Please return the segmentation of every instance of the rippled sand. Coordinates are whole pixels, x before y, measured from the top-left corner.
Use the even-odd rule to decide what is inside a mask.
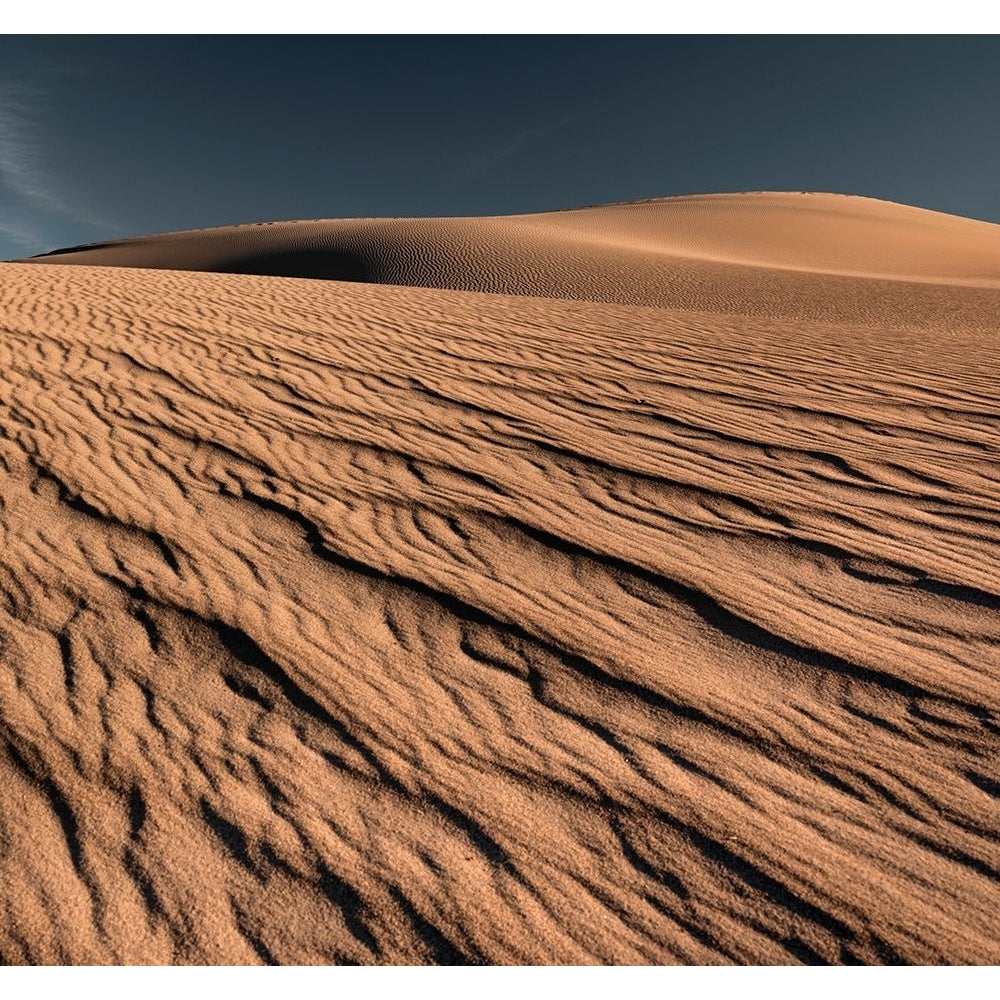
[[[0,268],[0,961],[56,963],[641,963],[1000,962],[1000,228],[859,198],[764,195],[648,203],[508,220],[381,220],[280,224],[150,238]],[[211,272],[261,269],[350,268],[361,283]]]

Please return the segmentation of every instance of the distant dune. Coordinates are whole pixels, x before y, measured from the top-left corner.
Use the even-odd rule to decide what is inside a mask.
[[[699,310],[860,322],[929,325],[951,320],[957,308],[963,324],[994,325],[1000,289],[1000,226],[866,198],[839,195],[750,193],[662,199],[543,214],[491,218],[318,220],[238,226],[164,234],[53,252],[36,260],[66,264],[103,265],[305,277]],[[940,293],[941,283],[970,287],[961,299]]]
[[[0,958],[4,963],[1000,963],[1000,227],[867,199],[828,195],[754,194],[671,199],[506,219],[313,221],[174,233],[66,251],[0,267]]]

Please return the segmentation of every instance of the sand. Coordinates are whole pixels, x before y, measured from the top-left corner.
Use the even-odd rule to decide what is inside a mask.
[[[750,195],[678,199],[503,220],[363,220],[248,226],[154,237],[0,266],[0,960],[9,963],[1000,963],[1000,346],[1000,227],[865,199],[820,195]],[[322,263],[353,268],[354,282],[314,279]],[[251,274],[261,263],[311,278]]]
[[[544,214],[476,219],[370,219],[279,222],[172,233],[58,251],[42,260],[64,264],[106,265],[305,277],[615,303],[878,326],[903,324],[941,330],[942,326],[995,330],[1000,295],[1000,226],[851,195],[757,193],[663,199]]]

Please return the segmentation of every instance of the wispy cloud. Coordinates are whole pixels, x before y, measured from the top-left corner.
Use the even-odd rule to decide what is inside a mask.
[[[540,142],[561,131],[582,121],[595,118],[622,103],[622,98],[605,98],[551,120],[527,127],[509,138],[506,142],[475,157],[461,168],[452,181],[466,183],[491,172],[499,166]]]
[[[0,220],[0,235],[5,237],[18,247],[29,253],[36,253],[45,250],[47,244],[41,233],[35,228],[15,222]]]
[[[594,109],[588,108],[564,116],[554,121],[527,128],[513,137],[505,144],[474,159],[468,168],[468,176],[473,177],[487,172],[516,154],[523,148],[529,146],[536,141],[590,116],[594,113]]]
[[[22,84],[14,85],[0,79],[0,187],[7,193],[2,202],[12,205],[0,217],[0,228],[13,239],[24,240],[29,230],[9,217],[17,213],[14,206],[110,231],[116,231],[118,227],[83,206],[76,204],[67,197],[55,173],[46,164],[42,109],[45,95]]]

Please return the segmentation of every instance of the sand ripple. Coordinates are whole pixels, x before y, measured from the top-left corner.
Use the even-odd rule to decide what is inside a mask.
[[[954,328],[945,336],[575,302],[277,278],[35,265],[0,265],[0,956],[5,962],[408,962],[583,963],[1000,962],[1000,437],[996,335]]]

